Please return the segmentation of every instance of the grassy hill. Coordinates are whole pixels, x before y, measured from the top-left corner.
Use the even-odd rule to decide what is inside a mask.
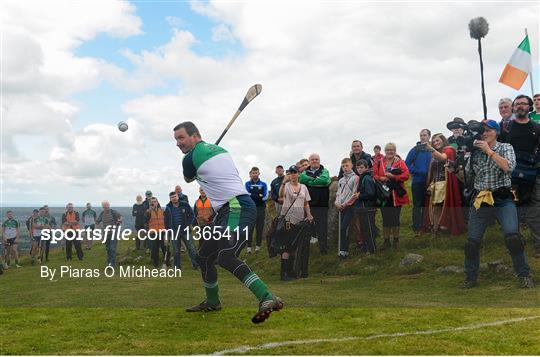
[[[485,268],[481,273],[478,287],[470,290],[458,289],[464,275],[439,273],[435,269],[449,265],[462,266],[464,237],[443,236],[434,240],[429,236],[414,238],[408,228],[403,229],[401,250],[365,256],[352,249],[352,256],[344,261],[338,260],[337,253],[322,257],[312,245],[309,278],[284,283],[279,280],[279,258],[269,259],[265,253],[242,256],[248,263],[286,303],[286,308],[261,325],[252,325],[250,319],[256,308],[256,301],[246,288],[227,272],[219,268],[220,293],[224,310],[218,313],[186,314],[184,308],[200,302],[204,296],[199,272],[191,270],[186,253],[182,255],[185,269],[181,278],[131,279],[127,278],[45,279],[40,277],[40,267],[30,265],[27,256],[22,260],[23,268],[8,270],[0,279],[1,354],[205,354],[231,349],[240,354],[239,346],[255,346],[270,342],[297,341],[293,343],[246,351],[250,354],[540,354],[540,318],[463,330],[462,328],[523,317],[540,316],[540,288],[524,290],[518,288],[499,228],[495,225],[488,230],[481,258],[483,263],[499,260],[511,270]],[[104,268],[105,248],[99,243],[80,261],[72,261],[73,268]],[[424,255],[423,263],[404,267],[399,263],[408,252]],[[50,269],[66,264],[63,250],[58,249],[51,254]],[[532,258],[532,244],[526,247],[533,272],[539,272],[540,260]],[[119,258],[125,257],[132,242],[122,242],[119,247]],[[403,211],[403,227],[410,225],[410,207]],[[147,254],[141,253],[148,267],[150,262]],[[336,252],[335,238],[331,243],[331,251]],[[427,330],[445,330],[425,335]],[[396,333],[407,333],[403,335],[387,336]]]

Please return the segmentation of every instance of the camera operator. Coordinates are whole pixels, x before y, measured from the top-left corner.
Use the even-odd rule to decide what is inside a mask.
[[[505,244],[511,256],[514,269],[519,279],[520,287],[525,288],[532,288],[534,284],[530,276],[530,271],[524,250],[524,243],[519,233],[517,213],[511,190],[511,174],[516,164],[514,150],[510,144],[497,142],[497,135],[500,131],[499,124],[493,120],[483,122],[483,132],[480,140],[473,141],[474,147],[478,149],[467,166],[468,170],[474,179],[474,189],[473,202],[470,212],[468,228],[468,239],[464,247],[464,268],[466,276],[462,288],[471,288],[476,285],[480,261],[480,249],[483,237],[487,227],[494,217],[498,218],[505,236]]]
[[[516,193],[520,220],[525,221],[530,229],[534,244],[534,257],[540,258],[540,178],[537,174],[539,161],[538,152],[540,145],[540,125],[532,121],[529,117],[529,113],[533,108],[533,102],[531,98],[525,95],[519,95],[514,99],[513,108],[515,119],[509,123],[507,133],[502,132],[501,141],[511,144],[516,154],[516,167],[512,174],[512,186]]]
[[[464,168],[469,160],[473,149],[473,139],[468,126],[462,118],[456,117],[453,120],[447,123],[447,128],[454,134],[448,138],[448,142],[456,151],[455,171],[458,178],[458,185],[461,197],[460,196],[463,207],[463,216],[466,222],[468,219],[468,208],[470,205],[470,201],[465,192],[468,186],[471,186],[472,183],[467,179]]]

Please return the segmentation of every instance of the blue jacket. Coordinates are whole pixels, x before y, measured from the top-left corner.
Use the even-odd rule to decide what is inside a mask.
[[[259,179],[257,182],[251,180],[245,183],[246,189],[250,195],[256,206],[260,207],[266,205],[266,201],[268,197],[268,191],[267,184]]]
[[[165,226],[166,229],[171,229],[175,230],[179,228],[179,229],[183,229],[188,226],[192,224],[194,220],[194,214],[192,209],[187,201],[181,200],[183,201],[179,201],[179,206],[175,207],[170,201],[166,206],[164,214]],[[174,223],[173,219],[173,215],[179,212],[175,210],[180,210],[180,222]]]
[[[413,147],[409,152],[406,158],[405,162],[412,176],[412,184],[426,184],[429,168],[432,158],[432,154],[427,149],[418,146],[417,142],[417,146]]]

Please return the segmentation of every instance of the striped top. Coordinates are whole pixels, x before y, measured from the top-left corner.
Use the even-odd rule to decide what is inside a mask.
[[[182,163],[184,177],[188,180],[196,179],[210,200],[212,206],[216,211],[231,199],[239,195],[248,194],[230,154],[224,149],[218,146],[201,141],[189,152],[185,156]]]

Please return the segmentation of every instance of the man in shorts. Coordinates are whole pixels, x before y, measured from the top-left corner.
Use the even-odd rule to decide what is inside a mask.
[[[32,225],[32,237],[31,260],[33,266],[35,263],[35,258],[37,254],[39,261],[40,265],[44,261],[43,258],[44,253],[43,246],[46,242],[41,239],[43,229],[50,229],[51,225],[44,206],[39,209],[39,215],[33,220]],[[51,242],[48,239],[47,242]]]
[[[17,248],[18,242],[16,241],[20,239],[20,225],[18,221],[13,218],[13,213],[10,209],[7,213],[7,220],[3,222],[2,227],[2,234],[5,252],[5,263],[9,266],[11,262],[11,257],[13,257],[15,261],[15,267],[20,268]]]
[[[201,270],[207,298],[201,303],[186,310],[188,312],[214,311],[221,309],[221,304],[219,299],[216,263],[233,274],[254,294],[259,301],[259,309],[252,319],[253,324],[265,321],[272,312],[283,308],[283,303],[281,299],[271,293],[266,285],[238,256],[247,242],[247,234],[255,223],[257,212],[255,204],[247,192],[236,167],[229,153],[224,149],[218,146],[204,142],[196,126],[191,122],[184,122],[174,127],[174,137],[180,150],[185,154],[182,164],[185,181],[190,183],[196,179],[205,192],[217,214],[214,221],[214,236],[208,240],[202,240],[197,257]]]

